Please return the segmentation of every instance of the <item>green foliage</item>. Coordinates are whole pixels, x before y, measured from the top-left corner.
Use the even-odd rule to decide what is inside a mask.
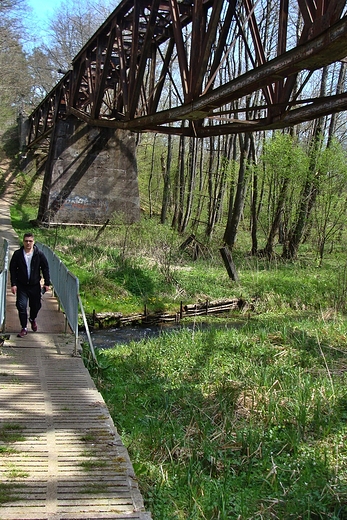
[[[345,224],[347,208],[346,199],[344,195],[347,182],[347,176],[346,155],[339,143],[333,141],[331,145],[322,152],[319,157],[316,184],[317,191],[313,216],[313,228],[312,233],[320,263],[321,264],[327,243],[334,244],[341,241]]]
[[[344,497],[347,490],[345,482],[346,399],[344,366],[346,351],[345,321],[338,317],[328,320],[307,314],[267,313],[238,323],[232,319],[207,327],[196,325],[192,328],[163,333],[160,337],[99,352],[99,363],[109,366],[99,385],[124,441],[128,447],[144,495],[154,517],[159,520],[170,519],[289,518],[345,518]]]
[[[5,444],[10,443],[11,443],[18,441],[22,441],[25,439],[22,433],[22,429],[23,429],[20,425],[13,423],[5,423],[1,426],[0,431],[0,442]]]
[[[267,140],[264,145],[264,149],[256,169],[258,173],[259,178],[258,182],[263,186],[263,193],[261,209],[259,216],[260,222],[267,234],[271,226],[280,201],[283,197],[282,212],[283,231],[287,233],[296,217],[300,201],[300,194],[306,179],[308,168],[309,158],[302,145],[288,133],[276,132],[271,139]]]
[[[10,502],[13,502],[20,499],[17,493],[20,489],[23,493],[24,484],[13,482],[17,479],[27,478],[28,474],[16,468],[11,464],[6,464],[4,472],[5,482],[0,482],[0,505]],[[3,423],[0,428],[0,457],[7,457],[11,455],[18,453],[14,447],[16,442],[22,442],[26,439],[23,433],[23,428],[21,425],[14,423]]]
[[[187,251],[179,251],[183,238],[167,226],[158,225],[154,219],[143,219],[140,223],[129,225],[110,225],[96,242],[98,228],[74,229],[61,227],[54,229],[34,228],[36,240],[47,244],[62,260],[71,272],[79,278],[81,296],[86,312],[142,312],[146,304],[149,311],[179,310],[180,301],[187,303],[225,298],[242,297],[251,302],[261,311],[271,308],[319,309],[320,307],[345,309],[347,283],[343,276],[346,263],[345,251],[341,244],[335,248],[334,255],[327,259],[324,268],[316,268],[315,254],[311,252],[309,245],[296,263],[276,261],[269,262],[265,259],[247,256],[242,249],[235,249],[234,260],[240,279],[240,284],[233,283],[229,278],[220,258],[217,247],[212,248],[213,243],[209,245],[207,257],[193,262]],[[11,207],[13,224],[20,237],[24,232],[34,230],[29,220],[35,218],[35,207],[26,205]],[[240,233],[240,241],[246,244],[247,233]]]
[[[0,149],[6,158],[11,160],[13,166],[17,161],[19,146],[18,129],[16,125],[8,127],[1,135],[0,144]]]
[[[308,159],[301,145],[288,133],[275,132],[272,138],[267,140],[264,145],[264,150],[261,158],[269,175],[275,175],[275,179],[279,181],[284,178],[290,177],[296,180],[301,177],[304,172],[307,171],[308,163]]]
[[[141,207],[148,215],[150,210],[156,215],[160,214],[161,209],[163,184],[162,173],[163,168],[162,161],[165,163],[168,147],[167,141],[168,137],[164,135],[158,135],[142,134],[139,139],[139,143],[137,149],[137,161],[139,176],[139,184],[140,192],[144,195],[141,199]],[[177,143],[175,142],[172,150],[173,156],[171,167],[171,172],[169,172],[172,185],[174,178],[174,172],[177,165]]]
[[[11,205],[11,218],[13,226],[16,230],[20,237],[29,230],[32,231],[31,220],[35,219],[37,215],[37,209],[32,205],[19,205]]]

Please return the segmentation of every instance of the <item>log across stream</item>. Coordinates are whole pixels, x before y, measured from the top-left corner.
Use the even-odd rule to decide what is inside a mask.
[[[244,310],[250,307],[244,299],[240,298],[233,298],[233,299],[213,301],[206,300],[206,301],[193,304],[188,304],[184,305],[181,301],[180,308],[177,312],[149,312],[146,305],[143,312],[126,316],[119,312],[101,313],[95,313],[87,315],[88,322],[91,327],[100,329],[112,327],[122,327],[130,325],[161,325],[165,323],[180,323],[182,319],[197,316],[217,314],[228,313],[231,311],[239,311]]]
[[[185,305],[181,304],[179,313],[147,313],[125,316],[120,313],[107,313],[88,315],[88,321],[94,320],[91,325],[91,332],[93,343],[96,348],[112,348],[117,345],[134,341],[138,341],[183,329],[198,330],[214,327],[229,328],[240,328],[248,318],[244,311],[252,309],[243,299],[236,299]],[[209,321],[194,321],[195,316],[207,316],[218,315],[222,318],[218,323]],[[82,340],[86,338],[86,334],[81,330],[80,335]],[[243,311],[241,315],[233,311]]]

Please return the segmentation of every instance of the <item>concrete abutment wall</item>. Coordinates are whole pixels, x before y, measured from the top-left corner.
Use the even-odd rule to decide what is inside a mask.
[[[120,221],[133,222],[140,219],[140,206],[138,185],[135,134],[119,129],[92,127],[70,116],[66,121],[57,121],[52,134],[49,152],[47,158],[39,211],[38,220],[50,223],[103,223],[110,218],[115,218]]]

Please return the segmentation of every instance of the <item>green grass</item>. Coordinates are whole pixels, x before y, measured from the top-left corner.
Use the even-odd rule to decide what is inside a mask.
[[[96,242],[97,228],[79,229],[64,228],[52,229],[38,228],[34,229],[36,239],[51,247],[73,274],[79,278],[81,298],[86,312],[121,312],[125,314],[142,312],[146,304],[149,311],[178,311],[180,302],[187,303],[224,298],[242,297],[255,303],[263,312],[270,307],[299,309],[335,307],[345,308],[347,285],[346,267],[347,261],[344,249],[337,250],[332,259],[328,257],[319,269],[308,245],[304,248],[298,262],[269,261],[262,259],[249,257],[244,249],[236,248],[233,257],[241,281],[237,284],[230,280],[218,252],[218,243],[210,244],[210,255],[206,258],[193,262],[187,253],[178,251],[183,238],[172,233],[169,227],[158,225],[156,221],[144,219],[141,223],[126,226],[111,224]],[[30,206],[17,205],[11,208],[13,224],[20,237],[25,232],[33,229],[28,219],[33,216]],[[240,233],[240,244],[244,236]]]
[[[6,460],[9,455],[15,455],[17,451],[14,446],[16,442],[22,442],[25,438],[22,432],[23,428],[21,425],[14,423],[3,423],[0,428],[0,455],[6,462],[4,465],[4,471],[3,475],[5,482],[0,482],[0,505],[3,504],[20,500],[20,496],[16,493],[21,490],[26,486],[21,483],[16,483],[16,479],[22,479],[28,477],[28,473],[24,472],[16,467],[12,462]]]
[[[86,460],[81,462],[80,464],[83,469],[87,471],[90,471],[94,469],[95,468],[102,468],[106,466],[107,462],[104,460],[98,460],[92,459],[94,460]]]
[[[12,443],[25,440],[25,438],[22,432],[23,428],[22,426],[15,423],[3,423],[1,427],[0,428],[0,443],[3,444]]]
[[[99,363],[110,366],[97,381],[124,442],[127,446],[148,507],[156,519],[303,518],[345,518],[347,514],[346,446],[347,426],[346,361],[346,321],[336,316],[328,320],[313,313],[256,315],[239,327],[234,327],[231,319],[209,327],[165,333],[161,337],[99,352]]]
[[[0,482],[0,505],[3,504],[20,500],[20,496],[16,494],[16,492],[24,487],[20,484],[17,484],[13,482]]]

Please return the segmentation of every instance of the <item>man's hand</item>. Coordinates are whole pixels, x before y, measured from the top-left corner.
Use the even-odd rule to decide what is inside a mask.
[[[11,286],[11,290],[12,294],[14,294],[15,295],[17,291],[17,286]]]

